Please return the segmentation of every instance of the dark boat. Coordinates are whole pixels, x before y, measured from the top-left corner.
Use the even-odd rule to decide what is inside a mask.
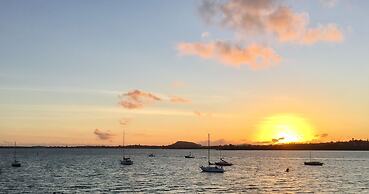
[[[188,155],[185,155],[185,158],[196,158],[192,155],[191,151]]]
[[[304,162],[304,165],[317,166],[322,166],[324,163],[317,161],[310,161],[308,162]]]
[[[14,160],[11,165],[13,167],[21,167],[21,163],[17,160],[16,155],[16,143],[15,141],[14,148]]]
[[[121,161],[121,164],[124,165],[132,165],[133,163],[133,162],[130,158],[124,157],[123,158]]]
[[[222,156],[221,150],[219,150],[220,154],[219,159],[221,160],[219,162],[215,162],[215,165],[222,166],[232,166],[233,164],[229,162],[228,162],[225,160],[224,159]]]
[[[152,153],[147,156],[149,157],[154,157],[156,156]]]
[[[219,162],[215,162],[216,165],[221,166],[232,166],[233,164],[224,160],[222,157]]]

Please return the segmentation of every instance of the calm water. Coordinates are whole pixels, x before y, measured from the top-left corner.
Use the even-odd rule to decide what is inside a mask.
[[[236,165],[226,168],[225,174],[216,174],[200,173],[199,165],[206,163],[206,150],[191,150],[196,159],[185,159],[184,157],[190,150],[127,150],[134,162],[133,166],[122,166],[119,162],[121,151],[117,149],[18,149],[19,160],[23,163],[21,168],[10,168],[12,150],[6,149],[0,149],[0,193],[48,193],[52,192],[73,193],[77,192],[108,193],[141,192],[152,193],[156,192],[189,193],[238,193],[242,192],[261,193],[327,192],[361,193],[365,192],[369,193],[369,152],[318,151],[312,152],[313,156],[326,164],[322,167],[304,166],[303,162],[309,157],[309,151],[222,151],[223,156]],[[214,160],[220,156],[217,151],[212,152]],[[153,153],[157,156],[153,158],[146,157],[149,153]],[[290,168],[290,172],[286,173],[285,168]]]

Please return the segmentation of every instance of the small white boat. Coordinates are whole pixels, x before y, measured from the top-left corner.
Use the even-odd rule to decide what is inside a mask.
[[[210,162],[210,134],[208,134],[208,165],[206,166],[200,166],[200,170],[201,168],[202,172],[215,173],[224,173],[224,170],[222,166],[219,166]]]
[[[195,158],[190,151],[188,155],[185,155],[185,158]]]
[[[15,141],[14,148],[14,160],[11,165],[13,167],[21,167],[21,163],[17,160],[16,155],[16,143]]]

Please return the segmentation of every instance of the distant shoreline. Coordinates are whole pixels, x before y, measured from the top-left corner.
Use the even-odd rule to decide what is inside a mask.
[[[318,150],[335,151],[333,150],[342,151],[369,151],[369,140],[357,140],[353,139],[349,141],[339,142],[313,143],[298,143],[280,144],[258,145],[247,144],[237,145],[228,144],[228,145],[211,146],[211,149],[228,150]],[[170,145],[157,146],[143,145],[130,145],[124,147],[127,149],[207,149],[207,146],[203,146],[192,142],[179,141],[175,143]],[[17,146],[17,148],[42,148],[51,149],[49,148],[58,149],[74,149],[78,148],[93,149],[113,149],[122,148],[122,146],[88,146],[90,145],[82,146],[71,146],[65,145],[67,146]],[[5,149],[14,148],[14,146],[0,146],[0,149]]]

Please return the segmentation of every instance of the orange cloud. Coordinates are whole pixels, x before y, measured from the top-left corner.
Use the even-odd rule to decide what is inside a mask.
[[[217,61],[223,64],[229,65],[235,67],[239,67],[242,65],[248,65],[250,68],[255,69],[265,68],[277,63],[279,63],[281,59],[280,56],[275,53],[273,49],[257,44],[252,44],[244,48],[238,45],[237,45],[222,41],[215,41],[217,42],[203,43],[178,43],[177,48],[180,54],[189,55],[194,55],[206,59],[212,59]]]
[[[200,7],[201,14],[206,22],[218,24],[224,27],[229,28],[245,36],[254,35],[270,35],[275,38],[280,42],[285,42],[301,44],[313,44],[319,42],[341,42],[343,39],[343,34],[339,28],[334,24],[322,25],[316,28],[309,27],[309,18],[307,13],[300,13],[296,12],[289,7],[274,0],[229,0],[222,3],[215,1],[203,1],[203,3]]]
[[[97,139],[104,140],[110,140],[114,135],[109,132],[110,131],[104,132],[98,129],[95,129],[94,134],[99,138]]]

